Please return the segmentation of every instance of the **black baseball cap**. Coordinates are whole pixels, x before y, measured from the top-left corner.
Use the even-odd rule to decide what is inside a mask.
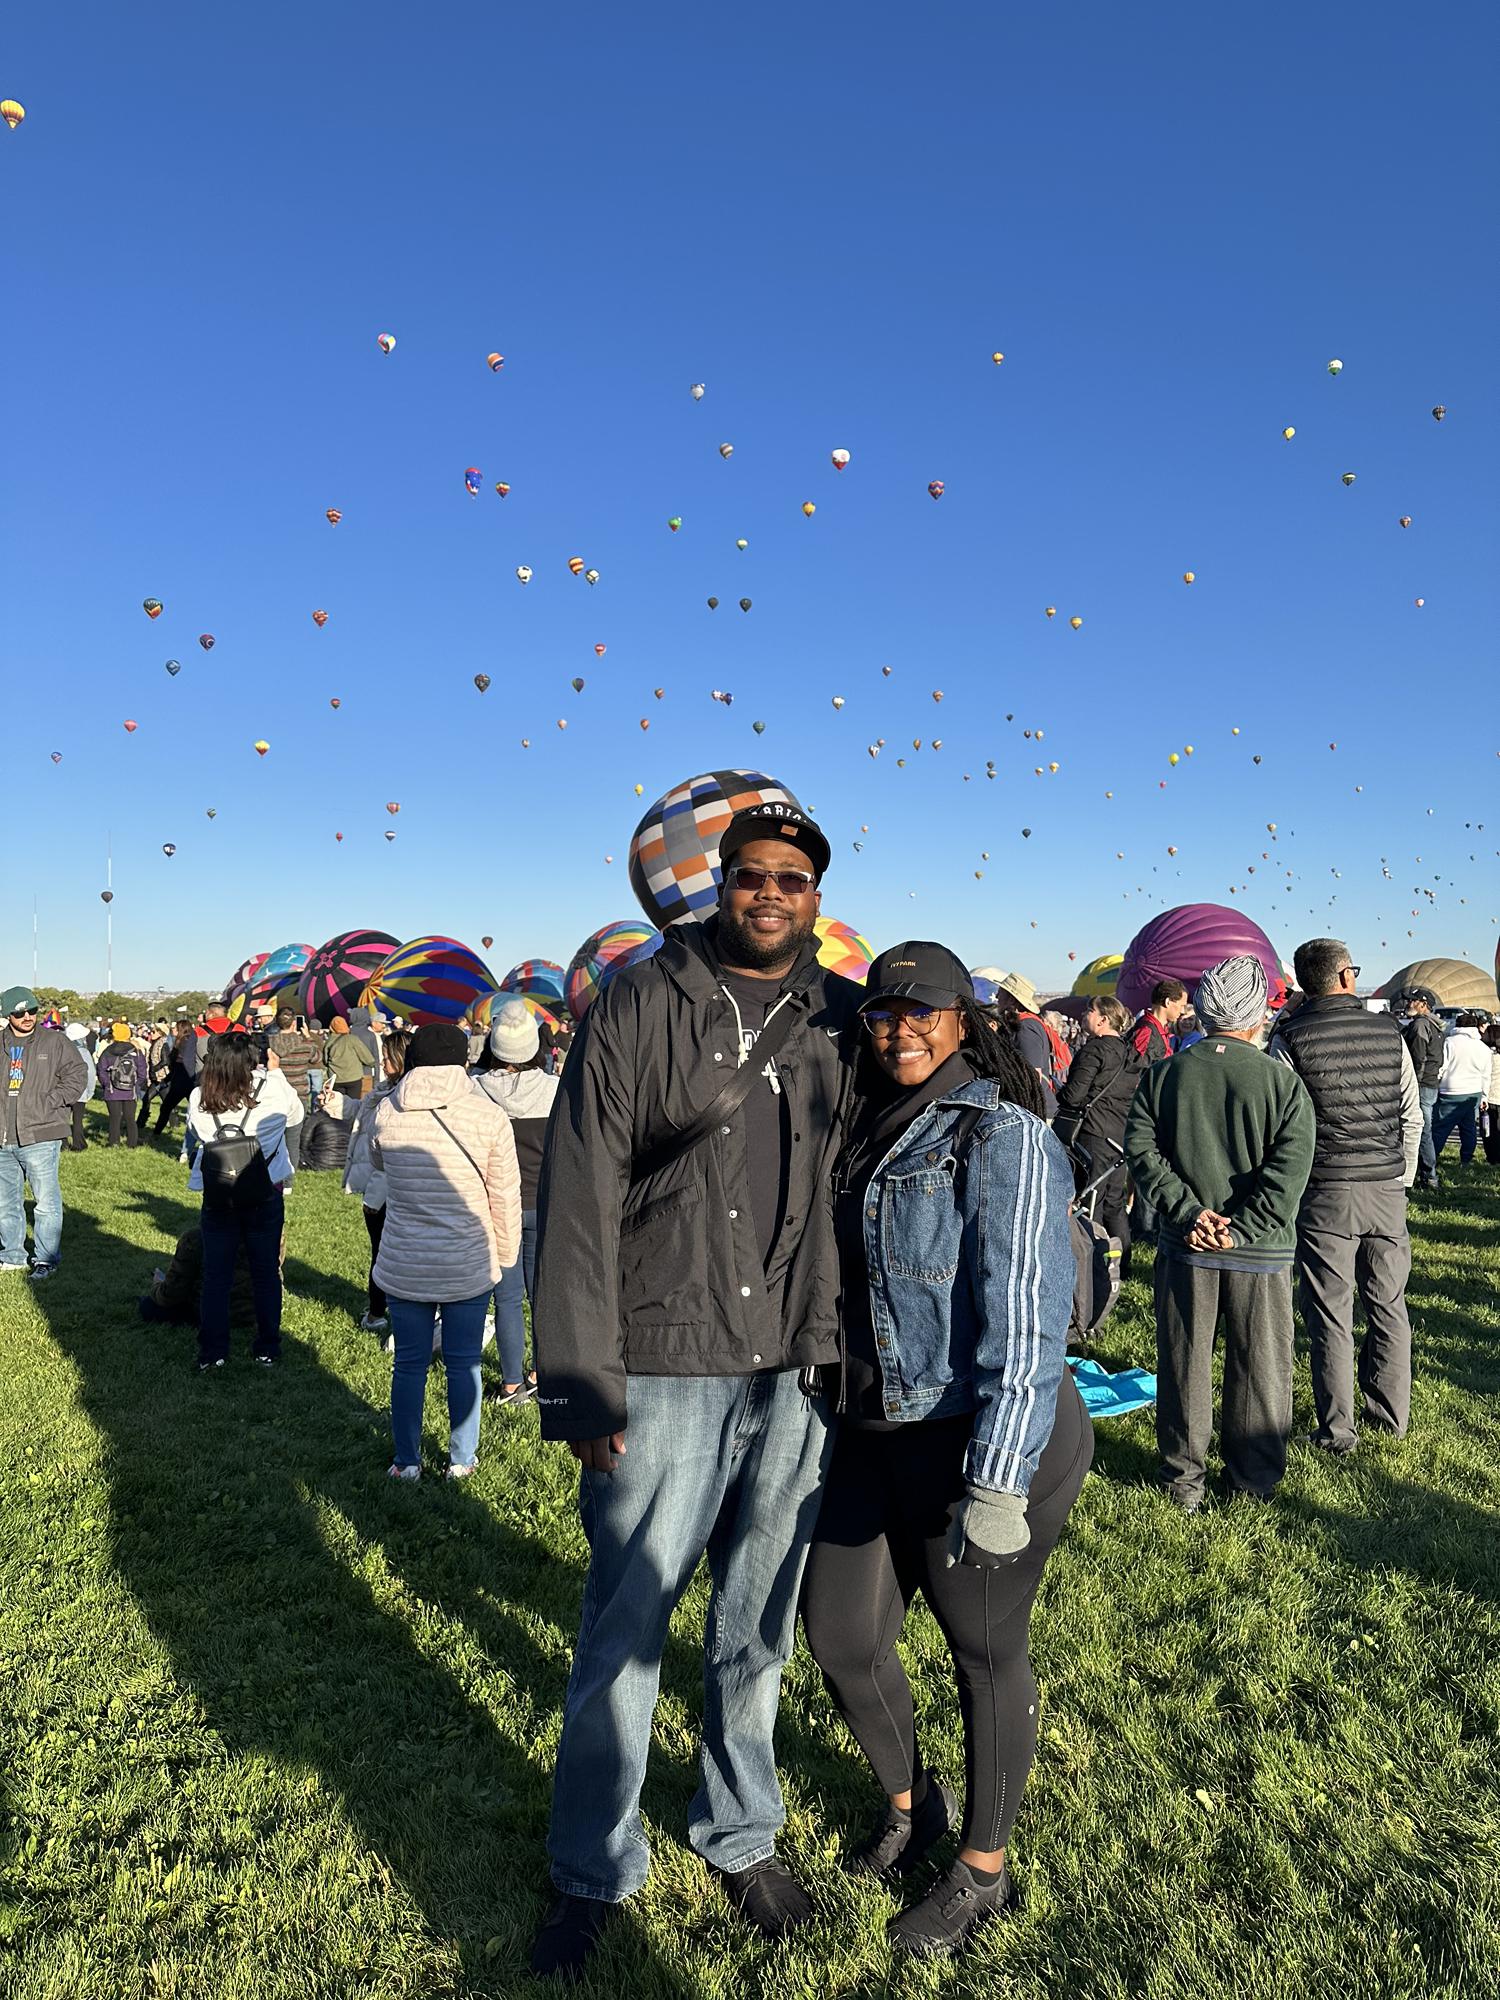
[[[814,821],[798,807],[785,803],[764,802],[742,809],[733,816],[720,839],[719,860],[725,866],[742,847],[755,840],[778,840],[797,847],[812,862],[816,876],[821,879],[831,861],[831,850],[828,840]]]
[[[951,1008],[959,997],[974,1000],[974,986],[970,973],[955,953],[937,942],[909,941],[892,946],[878,955],[870,966],[862,1008],[880,1001],[903,999],[934,1008]]]

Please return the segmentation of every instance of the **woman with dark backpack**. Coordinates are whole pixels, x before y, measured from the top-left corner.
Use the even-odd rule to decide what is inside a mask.
[[[1146,1063],[1127,1038],[1132,1022],[1123,1004],[1110,995],[1091,1001],[1085,1019],[1088,1037],[1074,1057],[1059,1096],[1053,1133],[1075,1156],[1075,1184],[1078,1189],[1114,1165],[1099,1197],[1098,1220],[1108,1234],[1117,1238],[1122,1247],[1121,1278],[1129,1276],[1131,1234],[1127,1208],[1130,1190],[1123,1152],[1125,1122]]]
[[[287,1129],[302,1123],[302,1104],[279,1071],[257,1068],[253,1043],[240,1033],[217,1035],[203,1044],[199,1082],[188,1100],[188,1126],[199,1147],[190,1172],[189,1189],[203,1193],[202,1228],[203,1264],[198,1365],[201,1372],[223,1366],[229,1349],[231,1289],[237,1257],[243,1248],[250,1275],[256,1318],[254,1359],[270,1367],[280,1355],[282,1293],[280,1267],[285,1191],[294,1173],[285,1142]]]
[[[1044,1126],[1041,1079],[976,1006],[971,978],[955,955],[936,943],[902,943],[872,964],[860,1013],[869,1038],[859,1073],[860,1103],[833,1180],[841,1301],[836,1437],[803,1589],[804,1628],[834,1699],[889,1798],[885,1811],[848,1866],[893,1882],[910,1874],[954,1826],[959,1853],[927,1891],[887,1927],[893,1945],[919,1957],[950,1956],[1014,1902],[1005,1851],[1035,1753],[1038,1693],[1028,1657],[1029,1616],[1041,1577],[1092,1461],[1092,1431],[1064,1358],[1075,1281],[1067,1214],[1073,1187],[1065,1156]],[[964,1810],[920,1755],[910,1685],[896,1648],[911,1601],[920,1590],[949,1644],[964,1730]]]
[[[129,1024],[118,1020],[111,1025],[110,1038],[99,1045],[96,1061],[99,1094],[107,1109],[108,1119],[107,1145],[112,1148],[120,1145],[122,1133],[128,1148],[139,1146],[136,1106],[146,1089],[147,1067],[145,1055],[132,1039]]]

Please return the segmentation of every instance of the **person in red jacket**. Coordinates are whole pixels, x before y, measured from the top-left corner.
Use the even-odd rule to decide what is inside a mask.
[[[1173,1055],[1172,1032],[1177,1022],[1188,1011],[1188,998],[1185,984],[1174,978],[1166,978],[1157,982],[1152,991],[1150,1007],[1141,1017],[1132,1034],[1132,1046],[1147,1064]]]

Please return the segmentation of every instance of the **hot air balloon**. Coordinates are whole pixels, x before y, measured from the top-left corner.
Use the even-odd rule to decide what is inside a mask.
[[[384,834],[384,839],[388,842],[393,842],[396,837],[396,832],[393,830],[387,830]]]
[[[1186,585],[1192,585],[1195,581],[1195,573],[1191,571],[1183,572],[1183,580]]]
[[[1002,364],[1005,358],[1003,352],[999,351],[994,351],[991,357],[993,364],[997,366]]]
[[[522,564],[516,567],[515,574],[518,580],[524,587],[532,580],[533,571],[529,565]]]
[[[1176,767],[1180,763],[1180,758],[1177,752],[1169,753],[1168,761],[1170,766]]]
[[[297,993],[299,1010],[327,1027],[336,1015],[346,1017],[352,1007],[357,1006],[367,983],[399,942],[391,934],[371,929],[351,929],[337,934],[313,953],[301,975]]]
[[[1355,483],[1357,475],[1355,473],[1346,471],[1341,476],[1341,482],[1346,487],[1350,487]]]
[[[748,548],[748,544],[747,540],[743,538],[738,538],[735,545],[737,549],[742,552]]]
[[[1055,618],[1056,614],[1056,607],[1052,605],[1048,605],[1045,609],[1045,615],[1049,620]]]
[[[744,613],[748,613],[752,606],[752,600],[747,597],[739,599],[739,607]]]
[[[493,946],[494,941],[493,936],[486,935],[481,937],[481,944],[483,948],[487,950]]]
[[[582,574],[584,567],[583,559],[575,556],[569,559],[567,566],[571,574],[576,577]]]
[[[566,973],[565,988],[568,1007],[576,1022],[582,1020],[610,966],[648,942],[653,935],[653,927],[635,918],[612,921],[590,935],[575,952]]]
[[[702,400],[705,392],[706,385],[701,382],[691,384],[690,394],[694,400]]]
[[[668,519],[669,530],[674,533],[680,530],[682,523],[682,516],[673,516]]]
[[[565,967],[555,962],[540,958],[523,961],[508,972],[498,988],[502,992],[536,996],[545,1003],[553,1001],[560,1003],[564,1000],[566,976]]]
[[[344,837],[343,833],[340,831],[336,831],[334,837],[337,842],[341,843]]]
[[[491,677],[483,673],[478,673],[473,678],[473,683],[481,694],[485,693],[491,685]]]
[[[124,719],[123,726],[127,733],[132,734],[137,731],[138,725],[134,719]]]
[[[270,747],[268,742],[263,739],[257,739],[253,746],[257,755],[264,757],[267,753]]]
[[[497,481],[495,485],[495,490],[498,496],[502,498],[507,497],[511,489],[509,483],[502,481]]]
[[[493,372],[499,372],[504,366],[504,356],[497,352],[491,352],[486,358],[489,369]]]
[[[586,684],[583,678],[579,677],[574,677],[570,684],[575,692],[582,692]]]
[[[326,519],[333,525],[337,525],[342,519],[341,509],[333,508],[326,509]]]
[[[721,882],[718,860],[718,840],[735,812],[759,804],[799,804],[793,795],[775,779],[748,769],[716,770],[690,778],[656,800],[643,816],[631,840],[628,862],[631,886],[647,916],[659,927],[709,915],[718,904]]]
[[[474,466],[469,466],[464,473],[464,483],[469,494],[473,497],[477,497],[480,491],[482,480],[482,475],[480,469]]]
[[[831,462],[835,470],[841,471],[847,467],[851,455],[847,449],[839,448],[831,452]]]
[[[932,698],[935,703],[941,703],[944,697],[943,690],[940,689],[932,691]]]
[[[163,608],[162,601],[148,596],[143,602],[143,608],[150,619],[154,620],[161,615]]]
[[[181,663],[174,659],[170,659],[165,662],[165,669],[171,677],[175,677],[181,672]]]
[[[176,849],[175,843],[163,843],[162,849],[163,855],[169,858],[175,855]]]
[[[1344,364],[1341,359],[1336,358],[1328,360],[1327,371],[1330,376],[1336,376],[1342,372]]]
[[[55,764],[59,764],[62,760],[62,753],[55,751],[49,754],[51,761]]]
[[[329,614],[323,609],[315,609],[311,614],[314,623],[320,629],[326,625]]]
[[[214,635],[210,633],[199,634],[198,642],[203,650],[211,651],[216,643]]]
[[[607,648],[605,644],[596,642],[593,649],[597,658],[602,658],[606,655]]]
[[[1259,959],[1271,984],[1280,978],[1279,960],[1268,938],[1243,912],[1205,902],[1170,908],[1147,923],[1126,949],[1117,982],[1117,997],[1132,1011],[1145,1007],[1157,980],[1176,977],[1191,988],[1208,967],[1231,955],[1248,954]]]
[[[1446,407],[1440,404],[1433,407],[1431,413],[1434,419],[1439,422],[1443,421],[1446,415]]]
[[[389,333],[382,333],[377,336],[377,345],[382,353],[388,355],[395,350],[396,342],[395,336]]]
[[[1097,998],[1115,995],[1123,954],[1104,954],[1090,961],[1075,978],[1071,991],[1074,996],[1084,998]]]
[[[714,610],[718,608],[719,600],[716,596],[709,596],[706,601],[708,608]]]
[[[757,735],[765,733],[766,723],[762,720],[757,720],[752,723],[752,728]]]
[[[330,707],[335,711],[339,709],[341,705],[341,700],[337,697],[331,697],[329,701]]]
[[[889,678],[894,670],[888,665],[883,665],[881,668],[882,677]]]
[[[1077,616],[1072,616],[1069,621],[1071,628],[1076,631],[1081,628],[1083,621],[1081,617]]]
[[[805,517],[810,518],[814,515],[816,508],[815,503],[808,501],[803,503],[802,507],[802,511]]]
[[[841,710],[845,705],[845,698],[841,696],[835,696],[831,698],[831,704],[836,711]]]
[[[111,904],[114,899],[114,895],[112,890],[107,889],[100,893],[100,900],[106,904]]]
[[[592,587],[597,584],[600,579],[600,574],[597,569],[590,568],[585,573],[585,582]]]
[[[221,1002],[226,1005],[237,994],[249,989],[258,977],[269,956],[268,952],[259,952],[248,957],[235,971],[222,989]]]
[[[372,975],[363,998],[371,1010],[387,1018],[397,1014],[418,1024],[457,1021],[500,990],[488,966],[465,944],[445,936],[423,936],[396,947]]]
[[[24,121],[26,114],[25,109],[18,101],[11,99],[0,100],[0,116],[11,130],[15,130]]]
[[[1021,832],[1023,838],[1029,839],[1032,834],[1032,830],[1028,827],[1022,827]]]
[[[718,448],[720,457],[727,460],[733,456],[734,448],[733,444],[727,441],[720,444]]]
[[[1289,426],[1283,429],[1282,435],[1285,441],[1291,441],[1295,435],[1295,427]]]
[[[815,919],[815,932],[818,960],[825,969],[858,984],[864,983],[875,954],[873,945],[852,927],[838,920],[821,916]]]
[[[209,807],[206,811],[206,816],[211,820],[215,819],[217,815],[216,809]]]
[[[1377,997],[1389,998],[1413,988],[1425,988],[1435,994],[1440,1006],[1482,1010],[1500,1014],[1500,996],[1497,992],[1497,982],[1490,979],[1482,968],[1455,958],[1434,957],[1411,963],[1392,974],[1377,990]]]
[[[400,803],[396,801],[388,801],[385,808],[388,813],[393,816],[399,814],[400,809]]]
[[[929,482],[927,489],[930,495],[934,500],[938,500],[942,497],[945,490],[945,486],[943,480],[934,480]]]

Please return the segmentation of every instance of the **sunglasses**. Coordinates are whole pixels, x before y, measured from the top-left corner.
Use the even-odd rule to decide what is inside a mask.
[[[34,1007],[23,1007],[11,1011],[9,1019],[36,1018],[39,1010]]]
[[[796,870],[767,870],[747,865],[733,867],[727,874],[730,887],[750,893],[758,892],[773,881],[781,894],[789,898],[806,893],[816,886],[816,878],[812,874]]]
[[[920,1035],[929,1036],[934,1033],[943,1014],[951,1010],[912,1005],[900,1012],[872,1006],[861,1011],[861,1022],[873,1038],[892,1034],[900,1023],[904,1022]]]
[[[1362,971],[1362,967],[1351,964],[1343,969],[1353,977],[1357,979]]]

